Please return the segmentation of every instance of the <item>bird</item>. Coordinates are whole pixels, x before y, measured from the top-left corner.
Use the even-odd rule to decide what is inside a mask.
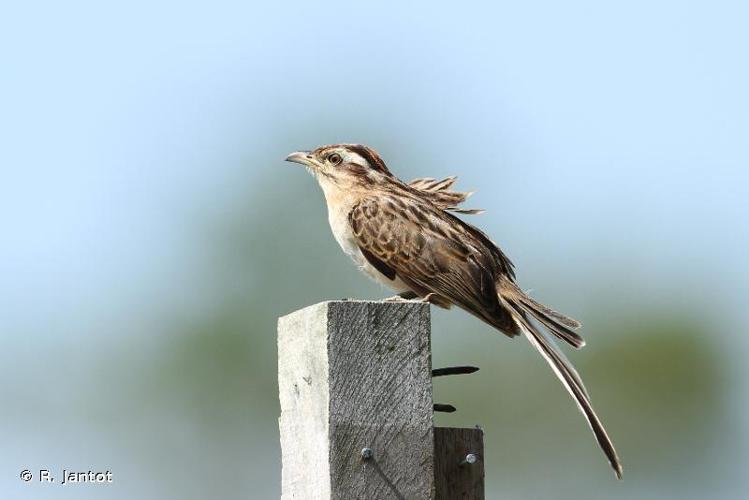
[[[453,191],[456,176],[443,179],[419,178],[407,183],[396,177],[375,150],[362,144],[334,144],[288,154],[286,161],[301,164],[315,177],[323,192],[328,210],[328,220],[334,237],[341,248],[362,271],[378,282],[394,290],[402,300],[422,300],[443,308],[458,306],[509,337],[524,336],[541,355],[577,404],[617,477],[622,479],[622,465],[612,442],[593,408],[587,391],[576,369],[555,343],[552,336],[578,349],[586,344],[576,330],[582,326],[579,322],[538,302],[518,286],[513,263],[503,251],[481,230],[454,214],[480,214],[480,209],[467,209],[460,206],[472,193]]]

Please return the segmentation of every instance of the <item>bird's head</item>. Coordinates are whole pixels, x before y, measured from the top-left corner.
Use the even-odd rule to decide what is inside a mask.
[[[394,177],[383,161],[375,151],[367,146],[355,144],[339,144],[322,146],[312,151],[305,151],[295,152],[286,157],[286,161],[302,164],[315,176],[323,187],[333,185],[340,189],[348,189],[359,186],[363,187],[375,185],[383,181],[385,177]]]

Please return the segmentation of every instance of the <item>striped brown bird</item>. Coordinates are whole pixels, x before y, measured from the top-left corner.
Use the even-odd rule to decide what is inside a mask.
[[[455,177],[438,180],[427,178],[417,179],[406,184],[393,175],[376,152],[369,147],[353,144],[338,144],[290,154],[285,160],[305,165],[318,181],[326,198],[330,226],[337,242],[362,270],[377,281],[393,289],[404,299],[420,298],[445,308],[457,305],[510,337],[523,335],[544,358],[578,405],[617,476],[621,478],[622,466],[612,443],[591,404],[589,396],[576,370],[546,332],[578,349],[586,344],[576,331],[581,325],[577,321],[547,307],[532,298],[517,286],[512,262],[484,232],[456,217],[453,213],[473,214],[481,211],[458,207],[471,194],[451,191]]]

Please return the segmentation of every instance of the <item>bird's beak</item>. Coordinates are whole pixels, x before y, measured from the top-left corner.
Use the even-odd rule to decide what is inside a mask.
[[[313,166],[313,157],[309,151],[301,151],[297,152],[294,152],[288,155],[285,159],[287,161],[297,163],[307,166]]]

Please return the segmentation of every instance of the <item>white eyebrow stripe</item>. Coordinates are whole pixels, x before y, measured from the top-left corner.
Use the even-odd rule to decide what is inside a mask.
[[[344,152],[347,162],[356,163],[363,166],[371,167],[367,161],[367,160],[357,153],[349,151]]]

